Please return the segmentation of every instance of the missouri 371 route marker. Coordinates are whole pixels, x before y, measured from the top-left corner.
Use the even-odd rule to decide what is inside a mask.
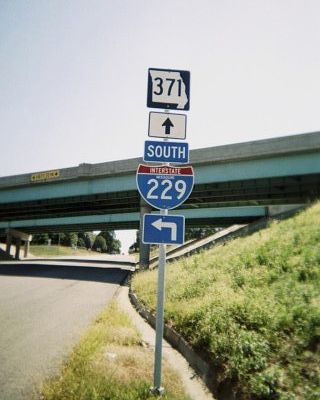
[[[148,73],[148,84],[147,107],[154,108],[181,110],[189,110],[190,106],[190,72],[188,71],[153,68],[149,68]]]

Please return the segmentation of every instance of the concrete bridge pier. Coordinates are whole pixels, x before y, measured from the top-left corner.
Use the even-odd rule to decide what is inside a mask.
[[[140,268],[144,269],[148,269],[149,268],[150,256],[150,246],[149,244],[145,244],[142,242],[143,228],[143,218],[144,214],[152,212],[151,211],[151,206],[146,203],[142,198],[140,201],[140,218],[139,239],[140,242],[139,245],[140,250],[139,257],[139,264]]]
[[[12,237],[9,233],[8,235],[8,231],[7,230],[6,243],[6,253],[9,257],[10,256],[11,250],[12,241]]]
[[[30,248],[30,244],[31,240],[29,241],[25,241],[24,250],[24,257],[25,259],[28,255]]]
[[[24,257],[27,257],[30,245],[30,243],[32,239],[32,235],[27,234],[13,229],[7,229],[6,234],[7,235],[6,242],[6,253],[9,257],[12,243],[12,239],[14,238],[16,243],[15,260],[19,260],[20,256],[20,252],[22,241],[24,241],[25,242],[24,247]]]
[[[20,237],[19,237],[17,238],[16,239],[16,244],[15,259],[18,260],[19,260],[20,256],[20,250],[21,244],[22,242]]]

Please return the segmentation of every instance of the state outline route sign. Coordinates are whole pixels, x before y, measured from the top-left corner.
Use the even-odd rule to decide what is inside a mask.
[[[184,244],[185,228],[185,217],[181,215],[172,215],[150,214],[144,214],[143,221],[143,232],[142,239],[143,243],[148,244]]]
[[[151,137],[186,140],[186,128],[187,118],[186,114],[155,112],[149,112],[148,136]]]
[[[176,163],[185,164],[189,162],[189,147],[188,143],[175,142],[163,141],[164,142],[156,141],[145,141],[144,151],[144,155],[143,160],[147,162],[159,162]]]
[[[149,68],[148,73],[147,107],[152,108],[172,109],[181,110],[190,110],[190,72],[182,70],[175,70],[155,68]]]
[[[193,168],[190,166],[167,166],[169,165],[152,166],[140,164],[137,170],[136,178],[138,190],[143,199],[149,204],[155,208],[160,209],[172,209],[177,207],[186,201],[192,192],[194,181],[194,177]]]

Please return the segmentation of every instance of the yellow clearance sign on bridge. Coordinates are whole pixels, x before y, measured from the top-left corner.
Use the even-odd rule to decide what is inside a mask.
[[[48,171],[36,173],[31,175],[31,182],[45,181],[55,179],[59,177],[60,177],[60,171],[58,170],[51,170],[53,171]]]

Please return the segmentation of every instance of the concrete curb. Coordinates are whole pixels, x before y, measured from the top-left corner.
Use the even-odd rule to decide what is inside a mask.
[[[45,258],[35,257],[33,258],[29,257],[19,261],[29,261],[46,262],[50,261],[61,262],[61,263],[66,262],[73,262],[75,263],[80,262],[84,264],[92,264],[111,265],[128,266],[135,267],[135,262],[127,261],[108,260],[94,259],[95,258],[90,259],[68,258],[57,258],[59,257]]]
[[[163,341],[163,358],[173,371],[175,371],[181,380],[182,387],[190,400],[216,400],[206,386],[203,381],[194,370],[190,366],[186,359],[164,339]],[[121,286],[116,299],[120,306],[127,314],[136,328],[140,333],[143,346],[149,349],[152,354],[152,358],[154,358],[155,336],[155,331],[145,319],[139,314],[134,306],[131,302],[129,296],[129,285]]]
[[[232,391],[231,385],[225,384],[221,385],[216,378],[216,373],[214,367],[209,364],[204,358],[197,354],[186,340],[172,328],[164,324],[164,339],[183,356],[201,378],[207,387],[216,398],[220,400],[235,400],[236,398]],[[155,329],[155,316],[148,310],[142,306],[137,297],[129,286],[129,297],[131,302],[139,314]]]

